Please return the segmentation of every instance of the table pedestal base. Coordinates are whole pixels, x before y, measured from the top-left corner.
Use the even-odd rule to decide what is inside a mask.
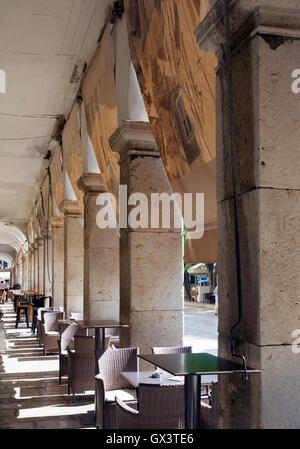
[[[201,375],[194,374],[190,374],[185,376],[185,429],[195,429],[200,428],[201,410],[200,404],[201,402],[201,394],[200,396],[201,388]]]

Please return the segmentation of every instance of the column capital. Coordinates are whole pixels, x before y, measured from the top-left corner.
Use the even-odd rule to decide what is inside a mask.
[[[85,173],[78,179],[77,184],[78,188],[85,194],[90,193],[97,193],[106,192],[105,186],[104,186],[101,175],[98,173]]]
[[[38,248],[38,246],[43,244],[44,240],[42,237],[37,237],[32,245],[32,246],[36,251]]]
[[[50,221],[51,223],[51,227],[54,228],[60,228],[64,227],[64,222],[62,217],[51,217]]]
[[[110,138],[109,141],[112,151],[119,153],[121,158],[120,162],[128,154],[134,154],[156,156],[160,156],[151,127],[149,122],[144,122],[130,121],[124,120]]]
[[[39,245],[43,245],[44,243],[44,238],[43,237],[39,237],[36,239],[36,243]]]
[[[257,34],[269,36],[269,44],[274,49],[283,43],[283,38],[300,37],[300,2],[297,0],[291,0],[288,2],[282,2],[282,0],[232,0],[230,7],[230,17],[231,39],[232,49],[241,44],[246,38]],[[226,33],[225,4],[224,0],[218,0],[203,21],[197,28],[194,33],[198,44],[201,50],[210,53],[215,53],[221,60],[223,57],[223,52],[226,41]]]
[[[82,214],[78,201],[72,200],[63,200],[60,205],[60,209],[64,214],[65,215],[80,217],[82,217]]]
[[[45,241],[46,240],[48,239],[46,238],[51,238],[52,236],[52,230],[43,230],[41,233]]]

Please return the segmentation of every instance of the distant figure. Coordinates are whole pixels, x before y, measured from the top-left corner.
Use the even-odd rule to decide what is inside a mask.
[[[214,314],[217,315],[218,315],[218,285],[216,285],[216,286],[213,293],[215,297],[215,305]]]
[[[0,291],[6,290],[5,289],[5,282],[3,281],[1,281],[0,286]]]
[[[7,279],[5,283],[5,287],[6,293],[10,288],[10,284],[8,280]]]

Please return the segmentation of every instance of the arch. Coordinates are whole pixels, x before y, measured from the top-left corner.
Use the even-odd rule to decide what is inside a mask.
[[[6,253],[2,252],[0,252],[0,260],[2,260],[6,262],[7,262],[8,266],[7,268],[8,270],[12,268],[14,265],[14,261],[12,256]]]
[[[25,234],[18,228],[10,223],[0,222],[0,245],[8,245],[12,247],[17,252],[19,252],[21,248],[25,251],[29,250],[28,249],[28,243]]]

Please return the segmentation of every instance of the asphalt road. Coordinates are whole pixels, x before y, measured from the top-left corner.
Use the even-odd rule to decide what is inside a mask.
[[[213,310],[207,310],[190,306],[186,306],[184,310],[184,337],[183,341],[184,345],[191,345],[193,348],[193,352],[206,352],[217,355],[218,345],[218,333],[217,329],[218,325],[218,317],[215,315]]]

